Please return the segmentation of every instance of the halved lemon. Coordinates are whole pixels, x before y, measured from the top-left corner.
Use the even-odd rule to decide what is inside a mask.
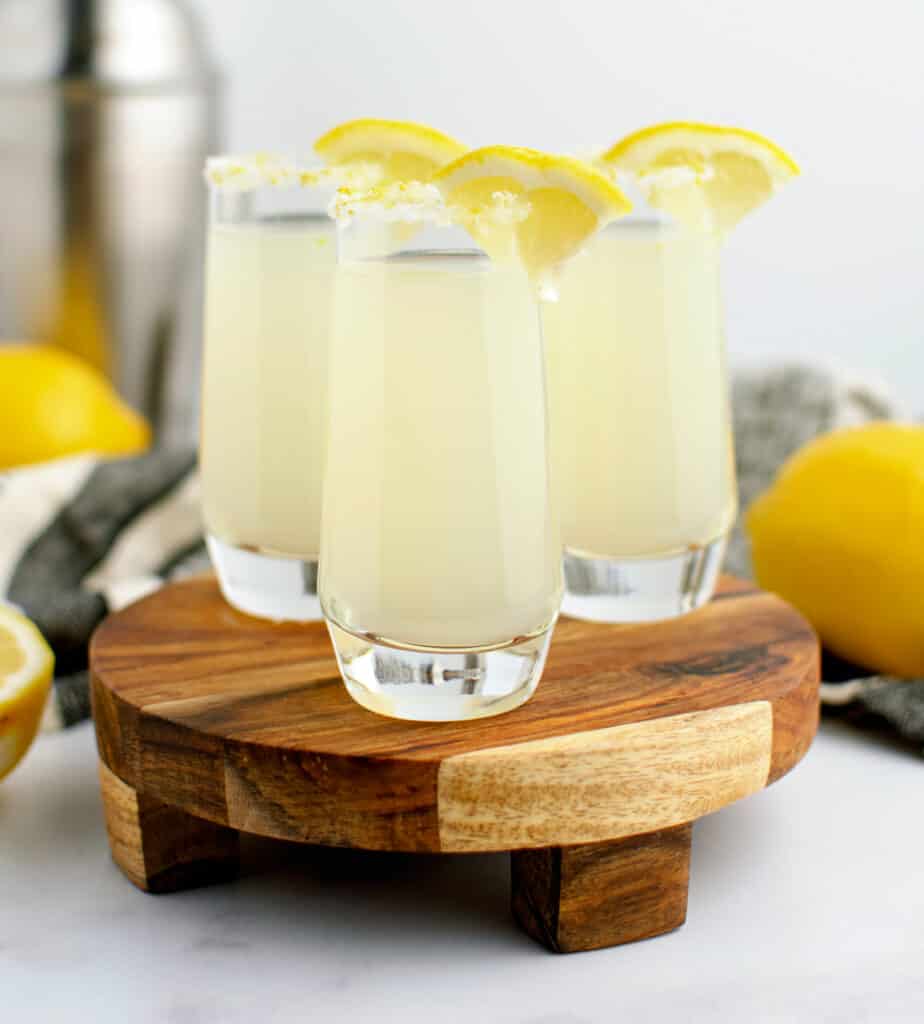
[[[8,606],[0,605],[0,779],[9,774],[26,752],[38,729],[53,676],[54,656],[37,627],[27,618]]]
[[[748,213],[760,206],[781,186],[800,173],[798,165],[783,149],[761,135],[744,129],[689,122],[669,122],[648,127],[631,134],[615,144],[600,157],[600,163],[612,171],[624,171],[634,176],[651,204],[692,228],[728,231]]]
[[[398,181],[429,181],[436,170],[466,152],[468,147],[446,134],[424,125],[409,122],[364,118],[343,123],[325,133],[314,143],[314,150],[327,165],[347,169],[367,166],[372,172],[371,184],[387,184]]]
[[[619,188],[600,171],[573,157],[546,154],[526,148],[493,146],[469,152],[439,170],[432,179],[451,211],[494,259],[519,259],[533,277],[543,277],[574,254],[599,227],[631,210],[631,204]]]

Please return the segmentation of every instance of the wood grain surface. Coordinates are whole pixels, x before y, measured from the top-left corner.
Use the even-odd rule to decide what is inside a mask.
[[[323,624],[271,624],[239,614],[225,604],[211,578],[172,585],[110,618],[98,629],[91,646],[92,692],[100,757],[112,774],[141,796],[225,827],[288,839],[389,850],[430,851],[518,849],[611,840],[682,824],[759,788],[788,771],[806,752],[817,725],[818,643],[808,623],[778,598],[726,577],[715,600],[693,614],[662,624],[613,626],[562,619],[557,626],[544,675],[533,699],[509,714],[469,723],[409,723],[379,717],[354,704],[343,687]]]
[[[438,798],[441,849],[452,851],[511,850],[541,846],[584,843],[632,836],[694,820],[763,788],[767,783],[772,743],[772,709],[767,700],[483,750],[449,758],[439,767]]]
[[[239,835],[236,831],[190,816],[183,811],[135,792],[100,762],[99,769],[101,789],[111,852],[118,866],[138,888],[155,893],[225,881],[237,876],[239,864]]]
[[[612,842],[513,852],[511,861],[512,913],[525,932],[555,952],[577,952],[636,941],[672,930],[685,923],[687,905],[692,825],[687,825]]]

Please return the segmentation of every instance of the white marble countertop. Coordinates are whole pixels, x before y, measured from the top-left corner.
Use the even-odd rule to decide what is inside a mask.
[[[845,1022],[921,1021],[924,1017],[924,764],[917,756],[839,725],[826,723],[806,761],[777,785],[696,825],[687,925],[675,933],[631,946],[561,957],[546,952],[517,930],[508,913],[508,858],[387,856],[259,843],[252,850],[250,874],[228,886],[152,898],[133,889],[109,860],[96,781],[94,741],[90,726],[40,739],[23,766],[0,787],[0,1017],[11,1024],[126,1021],[132,1024],[272,1024],[289,1021],[567,1024],[602,1021]],[[269,870],[268,859],[281,856],[285,866]]]

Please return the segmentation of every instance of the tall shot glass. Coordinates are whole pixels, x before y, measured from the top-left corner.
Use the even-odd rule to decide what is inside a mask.
[[[382,226],[374,211],[358,214],[341,236],[331,348],[329,441],[324,497],[320,585],[321,602],[345,684],[356,702],[382,715],[415,720],[463,720],[500,713],[524,703],[534,691],[544,664],[561,597],[561,541],[550,495],[543,350],[537,300],[526,274],[517,267],[492,263],[461,229],[430,224]]]
[[[225,599],[240,611],[274,620],[320,619],[317,584],[325,434],[329,316],[336,257],[336,225],[325,211],[330,192],[282,163],[260,160],[238,163],[226,157],[209,165],[210,215],[207,262],[200,465],[207,544]]]
[[[720,237],[713,233],[688,229],[646,210],[606,226],[562,271],[558,302],[542,304],[549,360],[553,463],[564,550],[565,595],[561,611],[577,618],[614,622],[668,619],[697,608],[712,596],[737,508],[737,498],[725,355],[724,319],[720,288]]]

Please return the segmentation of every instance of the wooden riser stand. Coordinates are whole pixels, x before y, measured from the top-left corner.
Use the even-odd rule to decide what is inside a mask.
[[[225,604],[211,578],[174,584],[105,621],[91,647],[92,688],[104,805],[113,858],[133,884],[149,892],[164,892],[231,879],[238,870],[240,832],[324,845],[418,852],[511,851],[513,913],[523,930],[552,950],[569,953],[634,941],[674,929],[685,921],[693,821],[769,784],[794,766],[808,749],[818,722],[818,643],[809,625],[781,600],[728,577],[713,602],[689,616],[666,623],[618,627],[561,619],[538,692],[526,705],[505,715],[469,723],[410,723],[381,718],[354,704],[344,690],[323,624],[270,624],[238,614]]]

